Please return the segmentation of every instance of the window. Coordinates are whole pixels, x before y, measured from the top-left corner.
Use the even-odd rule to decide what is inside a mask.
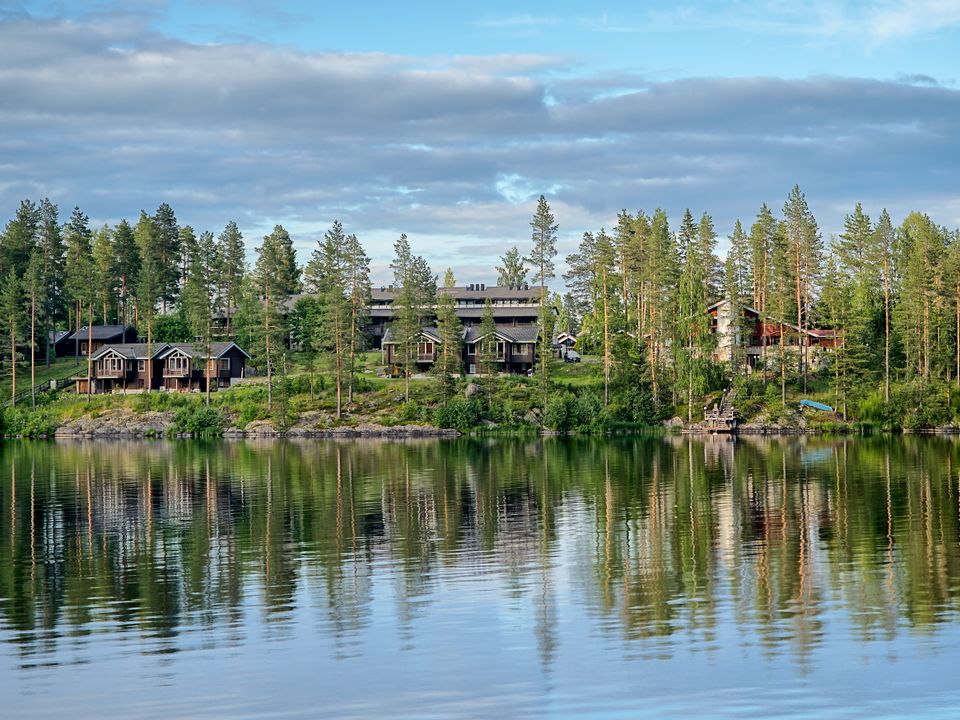
[[[219,361],[219,366],[220,370],[225,371],[230,371],[230,358],[221,358]]]
[[[418,344],[418,356],[429,356],[433,354],[433,343],[428,341],[420,341]]]
[[[141,360],[143,359],[137,361],[137,368],[138,372],[144,372],[145,370],[145,360]]]
[[[503,360],[505,356],[506,343],[501,340],[496,340],[496,360]]]
[[[469,343],[471,344],[467,344],[467,355],[470,356],[475,356],[476,354],[476,344],[474,343]]]
[[[190,364],[189,358],[178,355],[174,355],[167,359],[167,365],[169,370],[179,372],[184,372],[189,370]]]

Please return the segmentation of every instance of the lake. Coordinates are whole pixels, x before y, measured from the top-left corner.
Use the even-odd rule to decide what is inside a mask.
[[[3,443],[0,447],[0,693],[3,717],[191,718],[702,717],[958,717],[960,709],[956,670],[960,649],[960,442],[948,437],[724,439],[652,436],[626,439],[478,439],[411,441]]]

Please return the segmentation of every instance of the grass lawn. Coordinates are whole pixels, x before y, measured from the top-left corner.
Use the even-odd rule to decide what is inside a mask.
[[[603,382],[603,373],[601,359],[593,356],[585,356],[580,363],[568,363],[556,358],[550,360],[550,379],[559,385],[563,385],[571,389],[594,386]]]
[[[59,378],[76,373],[86,374],[86,359],[81,357],[78,365],[75,358],[59,358],[51,362],[51,366],[47,368],[43,360],[36,360],[36,385],[46,385],[52,379]],[[28,361],[27,363],[18,363],[17,370],[17,393],[30,389],[30,366]],[[0,378],[0,400],[8,400],[11,392],[11,377],[9,365],[2,370]]]

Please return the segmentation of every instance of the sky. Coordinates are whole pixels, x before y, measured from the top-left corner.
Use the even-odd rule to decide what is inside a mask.
[[[723,238],[739,217],[749,226],[763,202],[778,211],[794,183],[803,189],[827,239],[859,201],[874,218],[886,206],[896,222],[915,209],[954,229],[960,222],[960,0],[691,2],[671,6],[650,2],[483,2],[323,2],[240,0],[140,0],[84,2],[0,0],[0,220],[10,219],[22,198],[54,200],[65,217],[78,204],[98,227],[169,202],[181,223],[218,233],[229,220],[237,221],[251,251],[278,222],[292,233],[301,263],[336,218],[360,238],[373,259],[375,282],[387,283],[393,241],[403,232],[439,273],[452,266],[460,282],[495,282],[497,258],[513,245],[529,250],[531,217],[539,194],[545,194],[560,226],[559,258],[574,250],[583,232],[612,227],[619,211],[666,209],[676,226],[684,209],[710,213]]]

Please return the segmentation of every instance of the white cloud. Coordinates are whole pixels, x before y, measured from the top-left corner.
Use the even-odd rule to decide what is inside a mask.
[[[830,77],[789,80],[770,78],[690,78],[660,83],[618,72],[545,79],[550,57],[416,58],[378,54],[304,53],[254,44],[195,45],[148,33],[130,23],[15,20],[0,22],[0,164],[0,217],[11,217],[21,198],[49,196],[66,211],[77,203],[99,222],[114,222],[171,201],[183,223],[215,231],[234,218],[247,234],[250,248],[278,221],[291,227],[302,259],[335,217],[366,241],[377,263],[387,263],[395,236],[406,231],[438,268],[453,265],[466,277],[483,281],[492,273],[491,260],[512,244],[526,244],[535,197],[545,192],[561,225],[563,253],[573,248],[582,231],[613,225],[620,208],[710,211],[723,235],[736,217],[751,218],[762,201],[778,208],[791,185],[800,183],[827,230],[839,222],[835,201],[921,208],[949,223],[956,217],[955,189],[960,183],[960,92],[915,78],[892,82]]]

